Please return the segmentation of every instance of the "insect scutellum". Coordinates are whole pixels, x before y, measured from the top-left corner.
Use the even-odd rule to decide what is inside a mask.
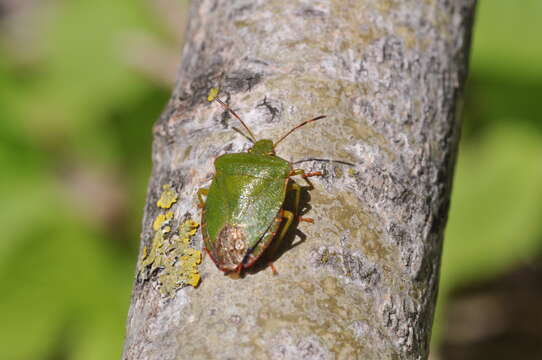
[[[325,115],[321,115],[305,121],[294,127],[281,137],[277,141],[273,143],[273,141],[268,139],[257,140],[256,138],[250,129],[236,112],[220,99],[218,97],[219,90],[216,88],[212,88],[209,93],[208,98],[208,102],[217,101],[221,106],[238,120],[240,121],[243,126],[247,131],[249,135],[247,137],[252,141],[254,145],[249,149],[249,152],[257,154],[266,155],[274,155],[276,146],[281,142],[294,131],[307,124],[324,118],[327,116]]]

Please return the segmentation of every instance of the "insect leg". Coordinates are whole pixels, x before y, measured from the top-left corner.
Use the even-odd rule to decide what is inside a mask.
[[[319,171],[306,173],[305,174],[305,170],[301,169],[295,169],[291,171],[288,176],[291,176],[300,175],[304,178],[306,178],[314,176],[323,176],[323,173]]]
[[[312,223],[315,221],[311,218],[306,218],[299,216],[299,208],[301,191],[301,187],[296,183],[292,181],[291,184],[291,190],[297,192],[295,193],[294,204],[294,214],[298,215],[298,219],[298,221],[302,221]]]
[[[301,187],[296,183],[292,181],[291,182],[291,187],[292,191],[295,191],[294,205],[294,209],[293,209],[295,214],[298,214],[299,208],[301,191]]]
[[[205,202],[203,198],[203,196],[207,196],[208,194],[209,189],[204,188],[200,188],[197,192],[197,194],[199,201],[198,207],[201,208],[203,208],[205,204]]]
[[[325,175],[322,172],[318,171],[313,172],[305,173],[305,170],[301,169],[294,169],[289,173],[289,177],[293,176],[298,175],[302,176],[309,186],[309,188],[311,191],[314,187],[312,183],[310,182],[308,178],[314,176],[321,176]]]
[[[273,252],[278,248],[278,243],[279,245],[288,231],[289,228],[292,223],[294,218],[294,214],[291,212],[287,210],[282,210],[282,212],[281,216],[286,219],[286,221],[283,226],[278,238],[272,248]]]
[[[285,210],[281,210],[281,212],[279,216],[285,219],[286,219],[286,221],[283,225],[280,233],[278,237],[272,242],[270,247],[266,250],[270,254],[274,254],[279,247],[281,242],[285,236],[288,231],[290,226],[292,223],[294,219],[294,215],[291,211]]]
[[[268,254],[275,254],[278,249],[288,230],[294,219],[294,214],[287,210],[281,210],[280,216],[287,220],[283,225],[282,229],[277,239],[273,241],[270,247],[265,251],[268,251]],[[269,262],[268,266],[270,266],[272,270],[274,275],[277,275],[278,273],[273,264],[273,262]]]
[[[289,177],[299,175],[301,175],[305,181],[309,186],[309,190],[315,189],[314,188],[314,187],[310,180],[307,178],[314,176],[321,176],[325,175],[322,172],[318,171],[313,172],[305,173],[305,170],[301,169],[295,169],[291,171],[290,172],[288,176]]]

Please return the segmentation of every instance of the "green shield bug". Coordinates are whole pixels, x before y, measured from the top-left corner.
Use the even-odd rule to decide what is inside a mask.
[[[251,267],[262,255],[273,241],[273,246],[266,251],[274,252],[278,248],[298,212],[301,187],[293,181],[289,182],[291,176],[300,175],[306,179],[312,176],[323,175],[319,172],[306,173],[301,169],[293,169],[291,163],[275,154],[275,147],[295,130],[309,123],[325,118],[324,114],[305,121],[293,128],[275,142],[268,139],[257,140],[246,124],[231,108],[217,97],[218,89],[211,89],[208,98],[209,102],[216,101],[238,120],[248,132],[248,137],[254,144],[247,152],[225,154],[214,159],[215,172],[209,189],[202,188],[198,190],[199,206],[202,210],[201,226],[205,249],[218,268],[227,274],[232,273],[240,275],[242,270]],[[289,189],[295,191],[293,212],[283,209],[286,194]],[[314,222],[309,218],[299,217],[299,221]]]

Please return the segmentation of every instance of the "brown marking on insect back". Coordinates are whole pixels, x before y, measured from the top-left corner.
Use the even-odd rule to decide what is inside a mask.
[[[242,226],[231,224],[226,224],[218,234],[216,242],[216,259],[220,265],[220,268],[225,271],[236,269],[239,264],[241,264],[247,252],[246,241],[246,237]]]

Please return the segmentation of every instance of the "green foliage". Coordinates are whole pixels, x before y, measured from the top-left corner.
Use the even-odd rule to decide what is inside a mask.
[[[509,125],[490,129],[476,145],[466,145],[462,148],[456,171],[451,214],[444,248],[445,254],[442,271],[443,289],[465,281],[479,280],[495,274],[541,250],[542,224],[539,219],[542,211],[542,137],[529,129]]]
[[[97,0],[92,2],[52,1],[47,9],[36,6],[37,13],[21,26],[34,36],[33,41],[21,42],[10,48],[8,37],[0,35],[0,169],[0,216],[3,232],[0,248],[0,281],[3,287],[0,302],[0,337],[4,345],[0,349],[0,359],[112,359],[120,356],[135,265],[145,188],[150,170],[151,126],[167,100],[168,93],[130,70],[122,60],[122,43],[127,33],[134,29],[156,32],[146,18],[148,10],[142,2]],[[25,59],[23,48],[36,55]]]
[[[475,25],[471,67],[473,74],[481,73],[493,76],[506,77],[511,80],[523,82],[540,84],[542,80],[542,47],[540,43],[542,4],[539,0],[523,0],[519,1],[499,0],[479,0]]]
[[[542,92],[542,48],[539,44],[538,34],[542,33],[542,2],[534,0],[516,2],[504,0],[481,0],[479,4],[475,26],[470,78],[466,92],[462,142],[457,163],[448,225],[445,236],[438,306],[433,335],[433,345],[438,343],[448,295],[455,288],[485,280],[499,275],[520,263],[528,262],[542,253],[542,224],[540,220],[542,209],[542,110],[539,103]]]

